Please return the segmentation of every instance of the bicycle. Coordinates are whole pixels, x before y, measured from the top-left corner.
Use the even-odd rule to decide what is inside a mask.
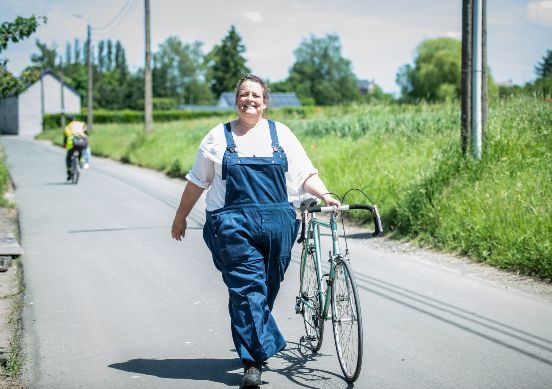
[[[318,207],[312,202],[303,205],[301,214],[302,222],[301,232],[297,242],[302,244],[300,271],[300,290],[296,300],[295,311],[303,317],[306,335],[301,337],[300,345],[308,341],[313,352],[317,352],[322,346],[324,330],[324,322],[329,319],[329,309],[331,304],[331,317],[337,356],[346,381],[353,382],[358,378],[362,366],[363,338],[361,307],[356,284],[348,256],[349,252],[348,247],[343,255],[340,249],[336,218],[339,212],[357,209],[362,209],[371,211],[375,229],[371,236],[379,236],[383,231],[378,208],[374,205],[360,204],[342,205],[338,207]],[[332,242],[329,254],[329,272],[323,275],[321,264],[321,229],[329,230]],[[315,213],[330,212],[329,222],[318,219]],[[324,278],[326,285],[324,290],[323,285]],[[310,220],[305,221],[310,214]]]
[[[71,160],[71,167],[70,171],[71,177],[71,183],[73,184],[77,184],[79,179],[80,173],[79,169],[80,163],[80,153],[76,151],[72,153]]]
[[[80,174],[80,168],[82,168],[81,162],[81,158],[83,158],[83,154],[84,150],[88,147],[88,140],[86,136],[77,134],[73,138],[73,148],[71,156],[71,163],[70,167],[71,181],[73,184],[77,184],[79,180]]]

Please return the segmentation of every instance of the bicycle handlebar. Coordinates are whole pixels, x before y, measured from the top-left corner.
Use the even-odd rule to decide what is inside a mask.
[[[375,231],[371,234],[373,238],[380,235],[383,233],[383,229],[379,212],[378,208],[374,205],[360,204],[351,204],[349,205],[342,205],[338,208],[334,206],[310,206],[306,208],[305,213],[315,213],[328,212],[345,211],[359,209],[369,210],[371,212]],[[301,234],[299,240],[296,242],[301,244],[304,239],[305,220],[303,216]]]

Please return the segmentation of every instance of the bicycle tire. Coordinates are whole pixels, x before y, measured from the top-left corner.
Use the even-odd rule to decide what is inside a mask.
[[[73,157],[72,160],[71,169],[72,175],[71,179],[73,184],[77,184],[79,179],[79,175],[80,175],[78,167],[78,162],[77,158]]]
[[[361,308],[356,283],[349,264],[345,260],[341,259],[336,262],[335,269],[335,278],[332,285],[332,295],[331,299],[332,313],[332,323],[337,354],[341,368],[347,382],[353,382],[357,379],[361,371],[363,351],[363,334]]]
[[[316,260],[314,251],[304,255],[305,246],[301,256],[301,278],[300,297],[302,301],[302,314],[304,322],[307,339],[313,352],[317,352],[321,348],[323,339],[324,327],[324,321],[322,317],[322,294],[320,272],[316,267]]]

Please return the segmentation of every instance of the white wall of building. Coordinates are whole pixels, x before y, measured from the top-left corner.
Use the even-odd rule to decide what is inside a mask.
[[[17,96],[1,100],[0,110],[0,129],[7,134],[16,134],[28,136],[32,136],[36,135],[42,131],[42,117],[43,109],[42,104],[44,104],[44,114],[51,114],[64,112],[67,113],[79,113],[81,109],[81,105],[80,96],[72,89],[64,85],[63,88],[63,108],[62,105],[62,84],[56,77],[51,74],[46,73],[42,78],[42,84],[40,80],[31,85],[23,92]],[[4,122],[11,125],[4,129],[1,125]],[[12,104],[10,99],[15,99],[15,106]]]
[[[42,131],[41,104],[41,86],[40,81],[33,84],[18,96],[19,116],[19,135],[36,135]]]

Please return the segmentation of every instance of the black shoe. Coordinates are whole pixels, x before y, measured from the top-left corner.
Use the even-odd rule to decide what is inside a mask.
[[[254,366],[246,366],[244,369],[244,376],[242,380],[241,388],[247,388],[256,387],[260,385],[261,385],[261,370],[258,368]]]
[[[72,179],[72,174],[69,173],[67,176],[67,181],[71,181]]]

